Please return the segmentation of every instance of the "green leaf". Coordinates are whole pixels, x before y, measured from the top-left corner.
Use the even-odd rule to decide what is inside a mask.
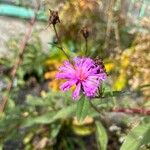
[[[29,96],[28,94],[27,99],[26,101],[28,105],[35,106],[45,106],[49,105],[51,103],[49,101],[49,104],[47,102],[47,101],[39,97],[34,97],[30,95]]]
[[[87,115],[89,108],[89,100],[88,100],[84,97],[83,96],[79,99],[81,100],[78,100],[77,105],[77,109],[76,114],[78,122],[79,121],[83,121],[84,119]]]
[[[62,126],[62,124],[52,124],[51,127],[50,137],[51,139],[55,139],[59,133],[60,130]]]
[[[123,144],[122,145],[120,150],[137,150],[141,147],[140,146],[150,143],[150,124],[141,124],[143,125],[139,125],[131,130],[131,131],[126,137]]]
[[[6,106],[8,106],[6,108],[7,110],[15,108],[15,101],[13,99],[9,98]]]
[[[4,149],[3,148],[3,144],[1,142],[0,144],[0,150]]]
[[[104,97],[107,97],[105,98],[110,97],[114,97],[121,96],[127,94],[129,94],[123,91],[106,91],[108,92],[104,92]]]
[[[23,123],[23,126],[28,127],[26,126],[31,126],[35,124],[49,124],[59,119],[67,119],[65,118],[70,117],[75,110],[76,106],[75,108],[75,105],[71,105],[71,106],[66,107],[57,112],[49,112],[44,114],[40,116],[34,117],[30,117],[26,119]]]
[[[99,150],[106,150],[107,149],[108,137],[105,129],[101,123],[100,121],[96,121],[95,126],[96,124],[96,139],[98,144]]]

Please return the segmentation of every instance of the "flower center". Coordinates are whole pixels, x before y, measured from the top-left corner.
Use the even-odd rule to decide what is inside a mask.
[[[81,69],[77,71],[77,76],[79,81],[83,81],[86,80],[87,76],[86,78],[85,74],[82,69]]]

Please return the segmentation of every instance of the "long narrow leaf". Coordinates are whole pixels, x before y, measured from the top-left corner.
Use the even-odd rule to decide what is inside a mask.
[[[123,144],[122,145],[120,150],[138,150],[142,145],[150,143],[150,125],[148,124],[142,124],[144,125],[139,125],[130,131],[130,132],[126,137]]]
[[[81,98],[77,103],[77,107],[76,114],[78,121],[83,121],[87,114],[89,109],[89,100],[85,99],[85,97],[81,97]]]
[[[64,119],[72,115],[73,112],[75,112],[76,105],[75,104],[70,106],[69,106],[66,108],[64,108],[57,112],[49,112],[40,116],[34,117],[30,117],[26,119],[23,123],[23,125],[27,127],[27,126],[31,126],[35,124],[48,124],[53,122],[59,119]]]
[[[96,121],[95,126],[96,124],[96,137],[99,149],[100,150],[107,150],[108,137],[105,129],[101,123],[100,121]]]

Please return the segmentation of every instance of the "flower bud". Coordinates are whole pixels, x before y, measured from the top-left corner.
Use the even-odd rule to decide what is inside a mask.
[[[90,28],[84,27],[81,29],[81,32],[84,38],[87,39],[89,36],[89,32],[90,34],[89,29]]]
[[[57,25],[55,24],[60,23],[59,14],[58,16],[58,11],[55,11],[49,10],[50,12],[49,21],[49,25],[54,24],[52,25]]]
[[[95,64],[99,66],[101,66],[103,72],[105,72],[107,74],[105,66],[103,60],[98,57],[96,57],[95,60]]]

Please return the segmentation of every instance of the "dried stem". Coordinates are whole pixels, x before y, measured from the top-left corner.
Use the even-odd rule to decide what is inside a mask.
[[[117,46],[119,49],[119,54],[120,52],[121,47],[120,44],[120,38],[118,25],[117,21],[114,27],[115,35],[115,36],[117,44]]]
[[[112,24],[113,16],[113,10],[114,0],[111,0],[109,5],[108,12],[108,19],[107,23],[106,34],[104,46],[104,49],[107,48],[110,37],[111,29],[112,25],[110,24]]]
[[[13,86],[14,80],[16,76],[17,71],[22,62],[22,59],[25,51],[25,47],[29,39],[32,32],[33,27],[36,21],[36,16],[35,16],[31,19],[31,23],[30,21],[28,26],[27,30],[28,29],[25,34],[23,39],[22,40],[20,44],[19,53],[18,57],[17,57],[14,65],[11,72],[11,80],[8,84],[6,88],[6,89],[8,93],[9,94],[12,88]],[[7,102],[8,98],[9,95],[6,98],[6,96],[2,98],[2,100],[0,104],[0,113],[3,112]],[[35,13],[35,15],[38,10],[39,10],[40,4],[39,0],[36,0]]]

